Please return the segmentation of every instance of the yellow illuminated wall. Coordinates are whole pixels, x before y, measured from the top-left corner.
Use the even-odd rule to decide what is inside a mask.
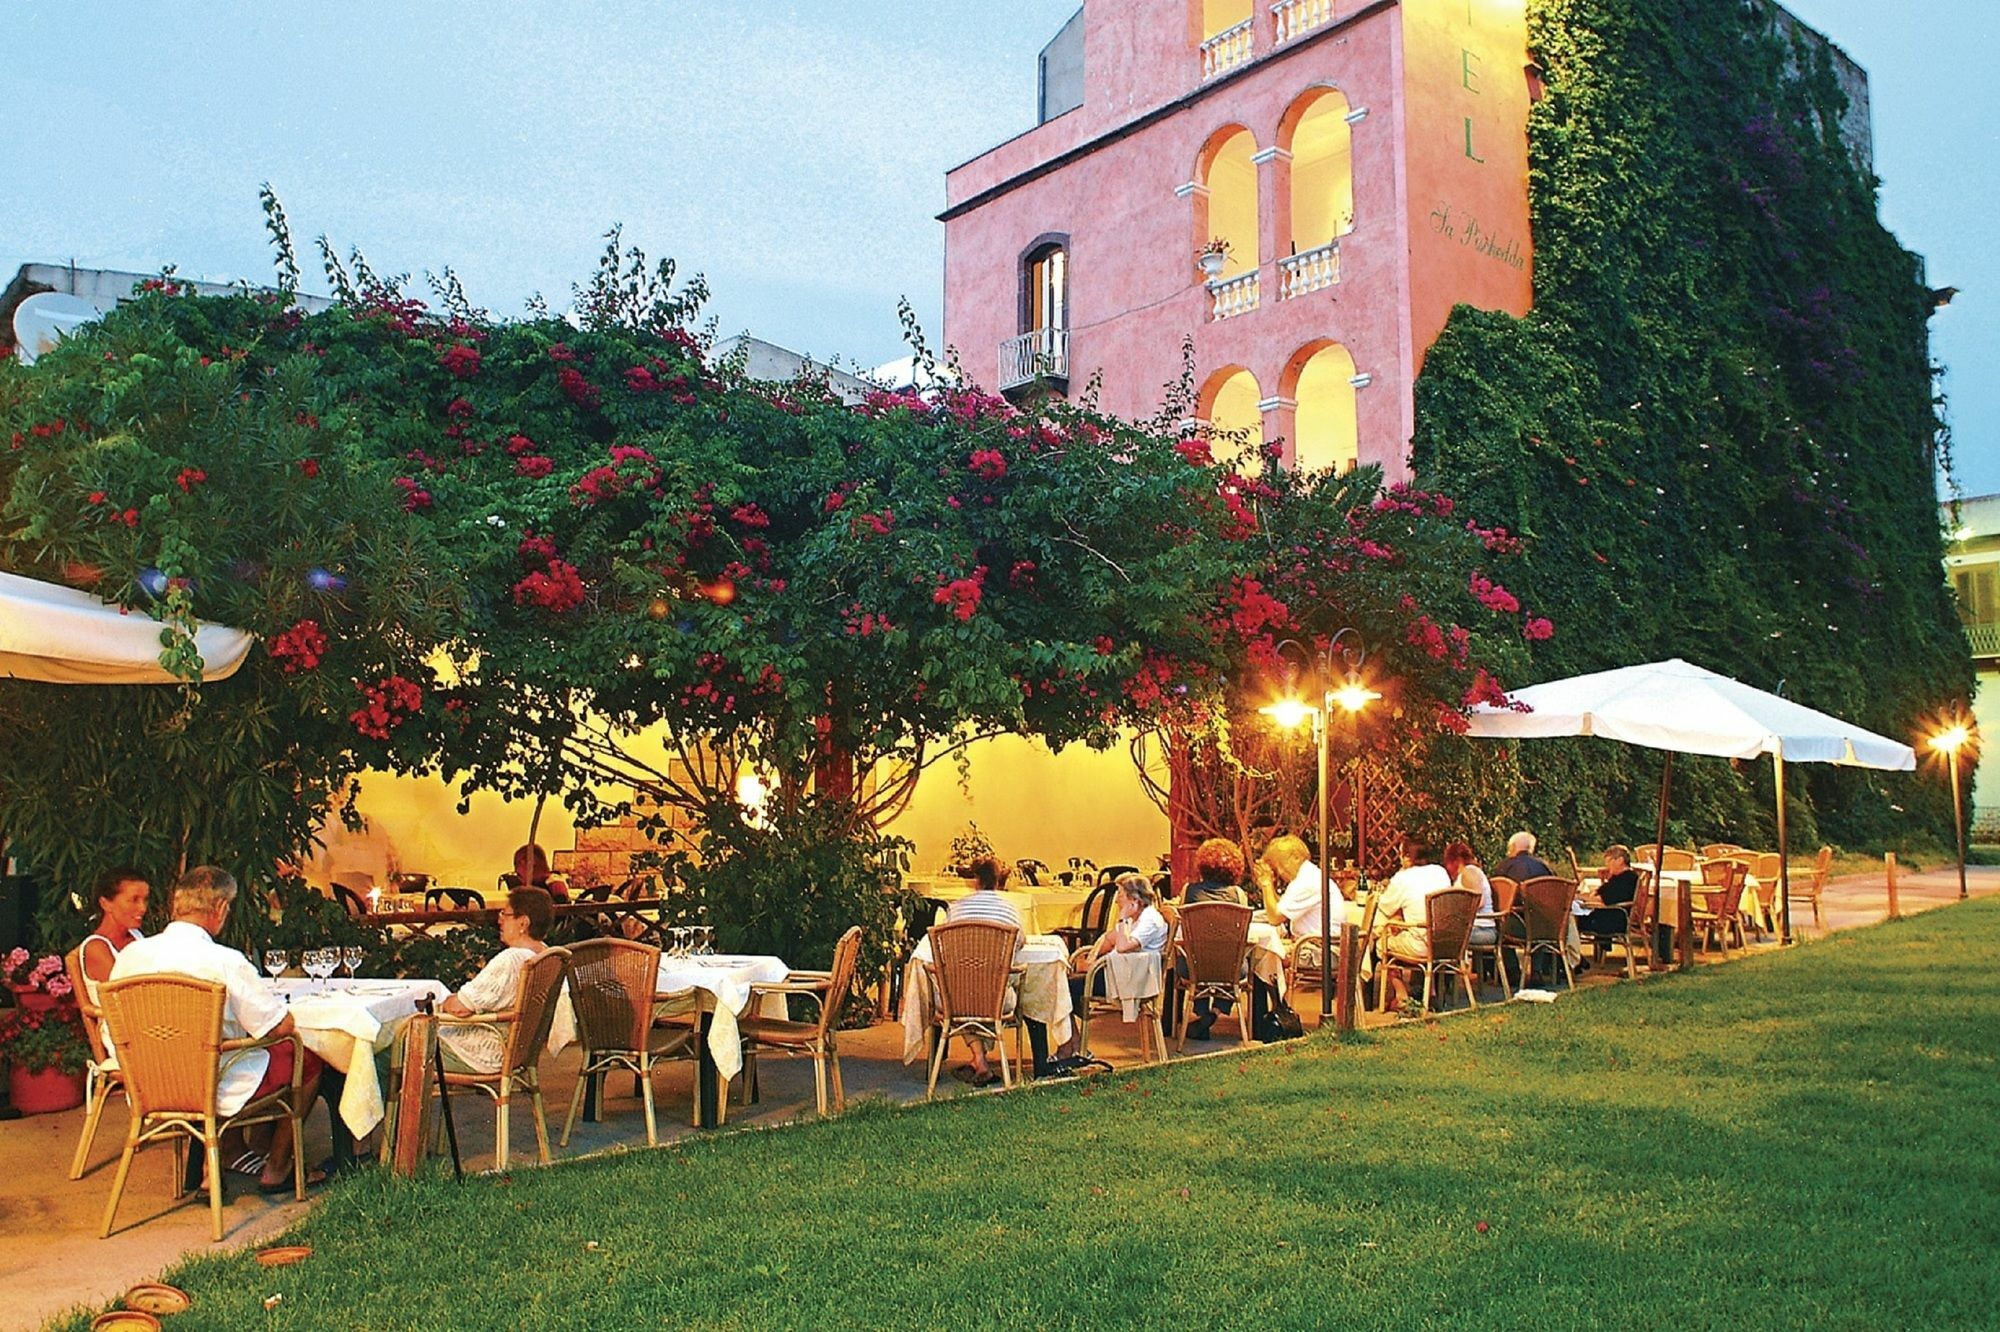
[[[1253,9],[1252,0],[1202,0],[1202,40],[1206,40],[1251,18]]]
[[[1246,460],[1253,471],[1261,464],[1262,416],[1259,406],[1261,395],[1256,379],[1247,369],[1220,372],[1212,388],[1204,418],[1210,426],[1212,453],[1220,461]]]
[[[1209,191],[1207,203],[1208,230],[1205,239],[1224,238],[1231,244],[1230,257],[1222,272],[1225,278],[1256,268],[1259,254],[1258,170],[1252,159],[1257,150],[1254,136],[1246,129],[1228,136],[1213,152],[1202,181]]]
[[[1330,90],[1317,95],[1299,120],[1291,138],[1291,206],[1292,242],[1296,253],[1314,249],[1354,229],[1351,129],[1345,117],[1351,108],[1343,94]]]
[[[1313,353],[1300,370],[1295,387],[1295,465],[1300,471],[1331,468],[1340,474],[1352,469],[1357,461],[1357,426],[1356,391],[1350,381],[1355,374],[1354,360],[1346,348],[1333,343]]]

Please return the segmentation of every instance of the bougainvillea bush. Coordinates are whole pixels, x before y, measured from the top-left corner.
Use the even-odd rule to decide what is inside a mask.
[[[572,319],[490,319],[448,286],[442,311],[328,261],[338,303],[308,315],[279,294],[197,298],[162,280],[30,369],[0,367],[4,564],[87,589],[163,620],[166,661],[194,677],[185,627],[197,616],[254,630],[260,645],[236,678],[180,689],[70,690],[10,683],[1,697],[23,736],[0,764],[12,831],[61,882],[76,882],[109,852],[164,868],[211,858],[250,870],[298,852],[362,767],[436,771],[509,796],[561,795],[585,824],[625,811],[614,792],[635,789],[694,816],[696,842],[668,848],[674,869],[711,902],[750,856],[776,906],[713,911],[760,941],[783,929],[782,897],[837,882],[848,920],[880,915],[881,824],[907,799],[917,771],[975,736],[1007,731],[1105,745],[1126,728],[1196,725],[1269,676],[1282,638],[1320,644],[1341,625],[1359,629],[1391,697],[1381,727],[1445,731],[1547,624],[1500,582],[1509,540],[1467,522],[1445,497],[1328,478],[1247,478],[1210,460],[1203,442],[1050,401],[1025,410],[967,387],[836,400],[823,383],[757,384],[710,356],[693,327],[704,291],[619,249],[615,238]],[[771,793],[754,817],[738,816],[738,779],[752,772]],[[817,869],[804,847],[831,839],[855,873]],[[822,952],[833,936],[816,924],[799,956]]]

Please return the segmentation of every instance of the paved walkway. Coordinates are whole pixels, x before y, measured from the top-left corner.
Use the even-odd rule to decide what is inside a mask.
[[[198,1199],[176,1207],[170,1197],[170,1152],[159,1148],[140,1155],[120,1210],[121,1230],[103,1242],[95,1237],[127,1119],[116,1102],[106,1111],[89,1171],[75,1183],[64,1177],[83,1121],[81,1110],[0,1123],[0,1317],[0,1327],[34,1329],[72,1305],[103,1303],[133,1283],[155,1277],[185,1254],[209,1250],[207,1209]],[[902,1103],[924,1096],[924,1067],[901,1064],[901,1028],[891,1022],[842,1036],[843,1066],[850,1098],[876,1096]],[[761,1061],[761,1104],[729,1109],[730,1124],[770,1126],[813,1115],[811,1061],[767,1058]],[[644,1149],[643,1116],[630,1079],[615,1076],[601,1124],[580,1124],[568,1149],[556,1148],[556,1160],[607,1150]],[[1886,884],[1880,873],[1835,880],[1823,900],[1824,930],[1814,930],[1808,910],[1793,923],[1802,940],[1836,929],[1877,923],[1887,916]],[[225,1207],[225,1246],[259,1245],[279,1233],[309,1205],[262,1197],[246,1185],[233,1191]],[[660,1133],[667,1140],[695,1131],[688,1126],[691,1074],[684,1064],[655,1075]],[[1901,908],[1906,915],[1957,901],[1957,873],[1949,869],[1900,879]],[[455,1100],[468,1169],[484,1169],[491,1163],[493,1117],[481,1102]],[[573,1049],[543,1064],[552,1140],[559,1137],[579,1058]],[[1138,1061],[1136,1030],[1113,1021],[1092,1024],[1096,1051],[1120,1066]],[[2000,893],[2000,868],[1973,867],[1968,874],[1973,895]],[[516,1155],[533,1153],[532,1127],[524,1110],[517,1110],[513,1133]],[[1218,1041],[1189,1043],[1188,1053],[1232,1048],[1235,1028],[1226,1021],[1217,1025]],[[308,1128],[310,1160],[326,1154],[324,1112]],[[1309,1029],[1317,1022],[1317,995],[1294,996]],[[939,1098],[972,1093],[946,1076],[940,1081]],[[1584,985],[1614,984],[1621,977],[1593,972]]]

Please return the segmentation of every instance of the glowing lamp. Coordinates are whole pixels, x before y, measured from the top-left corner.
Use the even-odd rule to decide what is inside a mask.
[[[1308,721],[1315,715],[1316,711],[1311,705],[1295,698],[1287,698],[1259,709],[1260,713],[1271,717],[1281,726],[1287,729],[1295,729]]]
[[[1969,740],[1969,729],[1963,725],[1956,725],[1931,738],[1930,742],[1933,749],[1939,753],[1954,754]]]
[[[1358,679],[1351,679],[1340,688],[1331,692],[1330,697],[1349,713],[1360,713],[1370,702],[1382,698],[1381,694],[1367,687]]]

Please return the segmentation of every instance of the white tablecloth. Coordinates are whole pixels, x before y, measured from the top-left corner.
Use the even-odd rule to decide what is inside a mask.
[[[1030,936],[1078,925],[1082,906],[1090,892],[1089,888],[1037,887],[999,889],[997,894],[1013,906]],[[905,879],[905,887],[919,895],[950,904],[975,891],[972,881],[952,876],[938,879]],[[916,922],[916,929],[926,929],[937,921]]]
[[[1030,936],[1016,955],[1015,964],[1022,972],[1015,986],[1020,1014],[1047,1025],[1053,1044],[1060,1045],[1070,1038],[1073,1009],[1068,983],[1068,955],[1061,940],[1054,936]],[[928,935],[920,941],[905,972],[901,1016],[905,1040],[903,1058],[907,1065],[925,1058],[934,1007],[927,964],[933,959]]]
[[[703,957],[661,957],[655,985],[656,998],[693,993],[704,1010],[713,1011],[707,1047],[722,1078],[731,1080],[741,1071],[742,1061],[738,1018],[748,1005],[753,986],[783,982],[790,973],[787,963],[773,955],[715,955]],[[558,998],[547,1048],[554,1054],[576,1040],[575,1013],[566,989]],[[785,1017],[783,995],[766,996],[766,1016]]]
[[[1251,972],[1258,978],[1272,985],[1280,996],[1286,993],[1285,966],[1289,945],[1288,939],[1282,927],[1262,920],[1253,920],[1249,933]]]
[[[273,988],[285,998],[304,1044],[347,1078],[339,1107],[343,1120],[356,1137],[364,1136],[383,1120],[384,1110],[382,1092],[374,1061],[375,1053],[390,1047],[404,1021],[416,1012],[419,998],[443,999],[451,991],[438,980],[334,979],[323,981],[287,977],[273,982]]]

